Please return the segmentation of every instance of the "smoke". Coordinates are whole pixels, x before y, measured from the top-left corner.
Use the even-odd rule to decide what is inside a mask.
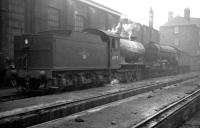
[[[114,79],[109,83],[112,85],[119,84],[120,83],[118,79]]]
[[[127,38],[131,40],[131,37],[135,36],[133,34],[134,31],[139,31],[140,29],[140,25],[139,27],[138,23],[136,23],[128,19],[127,17],[121,16],[117,25],[113,27],[111,28],[113,29],[107,30],[113,33],[117,34],[122,37]]]

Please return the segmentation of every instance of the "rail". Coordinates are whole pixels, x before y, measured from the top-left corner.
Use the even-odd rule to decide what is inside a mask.
[[[175,102],[172,104],[163,109],[158,112],[154,114],[142,121],[129,127],[130,128],[144,128],[149,127],[147,128],[152,128],[156,127],[156,128],[160,126],[162,122],[163,122],[170,118],[170,116],[171,116],[177,112],[182,109],[187,105],[194,101],[195,99],[200,97],[200,89],[187,96],[183,98],[182,98],[176,102]],[[173,109],[177,109],[172,112],[167,114],[167,112],[171,111]],[[184,102],[186,102],[187,100],[188,102],[184,104]],[[180,105],[182,106],[179,106]],[[179,108],[176,108],[177,107]]]

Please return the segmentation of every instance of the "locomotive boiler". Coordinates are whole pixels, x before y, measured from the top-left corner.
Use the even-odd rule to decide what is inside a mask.
[[[165,61],[171,65],[177,65],[178,60],[177,59],[177,54],[178,56],[176,49],[173,47],[165,45],[162,45],[154,43],[150,43],[146,45],[145,46],[146,51],[145,54],[145,60],[148,64],[148,62],[152,63],[156,63],[160,61]]]
[[[120,46],[121,60],[122,58],[123,62],[127,62],[129,63],[133,62],[137,62],[142,59],[145,53],[145,51],[144,47],[140,42],[132,41],[125,39],[120,39]]]

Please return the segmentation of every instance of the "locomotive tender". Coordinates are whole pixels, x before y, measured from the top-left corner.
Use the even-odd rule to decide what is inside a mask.
[[[17,74],[13,74],[15,82],[22,90],[47,89],[51,88],[58,89],[65,89],[81,87],[89,85],[97,85],[108,82],[113,79],[117,79],[121,82],[127,82],[143,79],[141,78],[147,77],[147,67],[153,67],[153,62],[161,64],[158,60],[166,60],[162,63],[172,63],[164,66],[166,71],[168,65],[177,68],[178,65],[176,49],[169,46],[160,46],[156,44],[151,44],[148,46],[143,46],[141,43],[120,38],[119,36],[109,32],[96,29],[87,29],[82,32],[76,32],[69,30],[58,30],[42,32],[36,35],[26,34],[20,36],[16,36],[14,40],[14,51]],[[163,67],[159,66],[161,70],[163,70]]]

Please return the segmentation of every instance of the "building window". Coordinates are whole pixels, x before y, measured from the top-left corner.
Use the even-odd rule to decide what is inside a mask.
[[[75,17],[75,31],[82,31],[84,28],[84,21],[85,19],[83,18],[85,17],[77,14]]]
[[[118,40],[116,38],[112,38],[111,43],[113,49],[115,49],[119,48],[118,44]]]
[[[113,37],[112,42],[112,48],[116,48],[115,39]]]
[[[60,10],[56,8],[50,7],[48,7],[48,29],[59,29],[60,25]]]
[[[17,35],[22,33],[24,32],[25,20],[24,22],[25,18],[24,16],[25,14],[25,8],[24,10],[25,6],[24,8],[25,4],[24,6],[25,1],[23,0],[17,0],[19,1],[13,0],[9,0],[8,3],[8,27],[7,29],[9,34]]]
[[[175,27],[174,28],[174,33],[177,34],[179,33],[179,27],[177,26]]]
[[[177,37],[174,41],[174,45],[177,46],[179,45],[179,39]]]

